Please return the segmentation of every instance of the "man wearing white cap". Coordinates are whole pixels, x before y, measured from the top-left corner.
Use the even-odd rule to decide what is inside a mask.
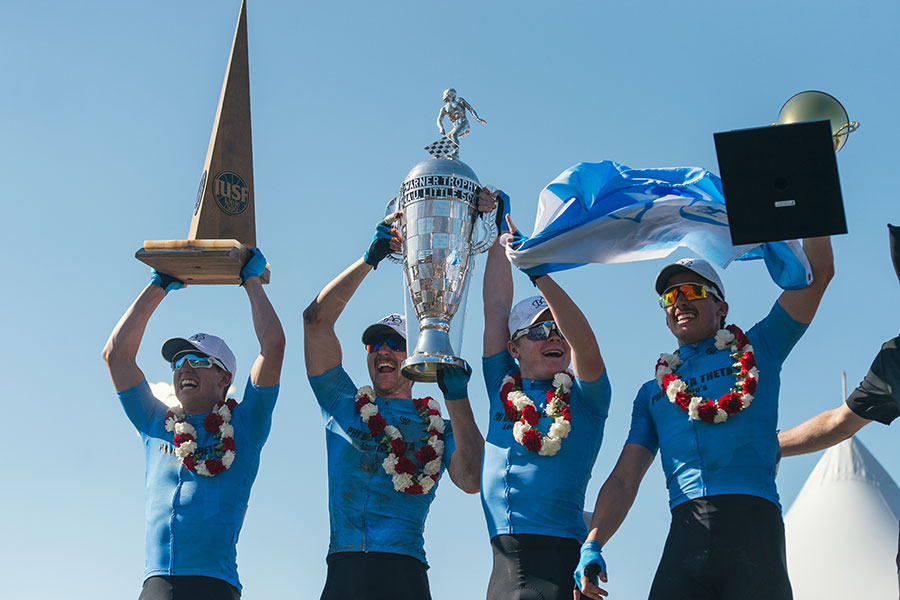
[[[490,422],[485,444],[482,472],[482,502],[493,553],[493,567],[487,594],[488,600],[570,600],[573,588],[571,574],[578,561],[579,546],[587,533],[583,516],[585,490],[602,441],[611,395],[610,383],[595,335],[581,310],[549,275],[533,278],[541,296],[529,297],[512,307],[513,287],[511,268],[499,239],[488,252],[483,285],[484,314],[483,371],[490,404]],[[509,196],[495,191],[492,199],[500,201],[498,227],[505,232],[511,224],[501,218],[509,213]]]
[[[662,269],[654,283],[668,326],[680,346],[673,354],[662,354],[656,366],[656,378],[641,386],[633,405],[631,429],[617,464],[599,492],[587,541],[583,545],[575,580],[585,597],[606,598],[594,576],[607,582],[606,565],[599,551],[623,521],[637,493],[638,487],[658,449],[666,478],[672,521],[663,554],[650,590],[649,599],[733,600],[748,598],[790,599],[792,595],[786,567],[783,521],[774,477],[778,457],[777,408],[782,364],[811,321],[834,271],[830,238],[816,238],[803,241],[814,279],[807,287],[783,292],[767,316],[745,333],[735,325],[724,326],[728,311],[723,282],[710,264],[703,259],[683,259]]]
[[[261,351],[251,368],[241,403],[225,396],[237,372],[236,357],[221,338],[201,332],[187,338],[170,338],[162,347],[162,356],[172,367],[177,406],[169,408],[154,397],[140,368],[136,365],[136,355],[150,317],[169,291],[184,287],[179,280],[152,270],[152,280],[118,322],[102,352],[126,415],[139,432],[144,445],[146,488],[146,570],[140,600],[169,600],[173,598],[232,600],[240,597],[241,586],[236,569],[236,545],[253,482],[258,470],[261,451],[268,435],[277,394],[285,342],[281,325],[262,287],[259,276],[266,268],[266,260],[256,248],[241,273],[242,283],[250,301],[252,318]]]
[[[387,220],[379,223],[367,253],[325,287],[303,313],[306,371],[325,420],[331,537],[327,559],[327,575],[322,600],[361,598],[369,600],[426,600],[430,598],[423,533],[426,517],[444,469],[456,486],[468,493],[477,493],[483,440],[474,422],[466,391],[470,373],[458,368],[437,371],[450,421],[441,418],[441,406],[431,398],[412,398],[412,382],[401,374],[401,364],[406,357],[406,325],[403,315],[390,314],[365,329],[362,336],[371,386],[356,387],[342,365],[342,348],[334,329],[337,319],[366,276],[391,252],[400,251],[400,233]]]

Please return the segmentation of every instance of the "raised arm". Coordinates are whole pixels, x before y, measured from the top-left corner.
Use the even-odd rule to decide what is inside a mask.
[[[250,302],[253,325],[260,345],[260,352],[251,369],[250,380],[255,386],[270,387],[279,384],[285,345],[285,337],[280,321],[263,289],[259,276],[265,271],[266,261],[261,252],[254,248],[250,259],[241,272],[242,282]]]
[[[535,279],[536,285],[548,304],[556,322],[572,349],[572,363],[575,374],[580,379],[588,382],[595,381],[603,375],[605,367],[597,341],[589,323],[583,313],[562,288],[548,275],[543,275]]]
[[[600,567],[600,581],[607,582],[606,566],[600,554],[600,548],[607,543],[623,522],[635,499],[641,482],[653,460],[653,453],[640,444],[626,443],[613,470],[601,488],[596,501],[587,539],[582,547],[580,560],[575,577],[583,595],[600,600],[609,593],[593,584],[583,572],[591,563]]]
[[[467,386],[471,372],[460,368],[450,368],[444,367],[438,371],[438,384],[442,392],[452,425],[455,444],[455,450],[452,454],[448,470],[451,478],[455,485],[466,493],[472,494],[480,492],[481,462],[484,444],[484,440],[475,422],[468,397]]]
[[[513,297],[513,283],[511,266],[499,239],[497,239],[488,251],[485,266],[483,284],[484,333],[483,340],[483,357],[491,356],[506,350],[509,338],[508,323]],[[492,192],[482,189],[479,195],[479,210],[492,210],[496,205],[498,217],[497,223],[500,234],[509,230],[504,216],[509,213],[510,197],[501,191]]]
[[[819,414],[789,430],[779,433],[778,439],[782,454],[784,457],[803,454],[825,449],[849,438],[871,421],[855,414],[844,402],[838,407]]]
[[[367,274],[377,266],[379,262],[391,252],[400,252],[400,232],[389,225],[401,214],[396,213],[378,224],[370,246],[363,257],[359,259],[346,269],[325,287],[303,312],[305,361],[307,373],[312,376],[319,375],[342,363],[342,354],[340,344],[334,330],[335,323]]]
[[[120,319],[110,335],[102,352],[102,357],[106,363],[116,391],[121,392],[139,384],[145,377],[136,363],[136,356],[148,322],[151,316],[168,292],[183,287],[181,282],[167,275],[152,270],[151,283],[147,285]]]
[[[786,290],[780,295],[778,302],[791,318],[802,323],[810,323],[815,315],[824,292],[834,275],[834,261],[830,237],[803,239],[803,249],[809,261],[814,281],[806,287],[796,290]]]
[[[460,103],[464,108],[469,110],[477,121],[482,124],[486,124],[486,121],[480,118],[474,108],[464,98],[459,98]]]

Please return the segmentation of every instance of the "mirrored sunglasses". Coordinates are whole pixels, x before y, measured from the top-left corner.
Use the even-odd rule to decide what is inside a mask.
[[[383,345],[387,345],[392,351],[406,351],[406,343],[403,341],[388,337],[376,342],[365,346],[368,353],[378,352]]]
[[[541,341],[546,340],[555,333],[559,338],[565,340],[564,336],[554,321],[545,321],[517,331],[512,337],[512,341],[514,342],[524,337],[532,341]]]
[[[187,353],[177,357],[172,361],[171,366],[173,371],[177,370],[183,366],[186,361],[192,368],[209,368],[216,366],[224,370],[226,370],[223,363],[216,358],[192,353]]]
[[[666,289],[660,297],[659,301],[661,308],[667,308],[675,304],[679,293],[683,295],[685,299],[690,301],[712,297],[717,300],[722,301],[715,289],[701,284],[691,283],[683,283]]]

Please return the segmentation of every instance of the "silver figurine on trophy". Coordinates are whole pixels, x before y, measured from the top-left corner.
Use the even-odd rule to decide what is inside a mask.
[[[402,363],[402,372],[409,379],[422,382],[436,382],[438,369],[447,366],[468,368],[466,361],[455,354],[449,334],[451,322],[466,296],[473,256],[489,249],[497,236],[496,209],[479,217],[477,195],[481,185],[474,171],[459,159],[459,138],[469,132],[467,110],[481,123],[485,123],[470,105],[451,88],[443,93],[444,104],[437,120],[442,138],[424,148],[432,157],[415,165],[401,184],[399,195],[388,204],[387,215],[401,210],[402,257],[395,257],[395,262],[402,262],[412,304],[419,322],[419,336],[415,351]],[[453,126],[449,133],[444,132],[443,117],[449,118]]]

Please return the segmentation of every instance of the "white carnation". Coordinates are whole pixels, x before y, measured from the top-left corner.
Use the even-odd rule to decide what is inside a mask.
[[[361,407],[359,411],[363,421],[367,423],[370,417],[377,413],[378,411],[377,407],[373,404],[369,403]]]
[[[726,329],[721,329],[716,332],[715,338],[715,344],[716,348],[720,350],[724,349],[728,347],[732,344],[734,340],[734,336],[731,332]]]
[[[220,430],[222,437],[234,437],[234,430],[233,426],[229,423],[224,423],[220,428]]]
[[[175,417],[171,417],[165,420],[165,429],[170,432],[173,432],[175,427],[176,422],[177,422]]]
[[[433,435],[428,439],[428,444],[432,446],[438,455],[442,455],[444,451],[444,444],[443,440],[439,439],[437,436]]]
[[[392,479],[395,491],[404,491],[413,484],[413,480],[411,475],[407,473],[397,474],[392,475]]]
[[[751,394],[745,393],[741,396],[742,405],[742,409],[744,409],[748,407],[754,398]]]
[[[195,470],[199,474],[208,477],[212,477],[212,475],[209,471],[206,466],[205,461],[201,461],[197,463]]]
[[[533,402],[523,393],[521,391],[515,390],[508,395],[508,399],[519,412],[522,412],[525,406],[529,405],[533,406]]]
[[[370,386],[362,386],[358,391],[355,397],[358,400],[364,396],[371,398],[375,398],[375,394],[374,389]]]
[[[675,402],[678,393],[685,393],[688,388],[687,384],[681,379],[676,379],[670,383],[666,391],[667,396],[671,402]]]
[[[688,408],[688,413],[690,418],[695,420],[699,419],[698,407],[702,401],[702,398],[696,396],[691,398]]]
[[[551,401],[547,402],[545,407],[545,411],[548,415],[557,413],[561,411],[562,407],[562,401],[554,397]]]
[[[221,460],[226,469],[230,468],[235,458],[235,451],[227,450]]]
[[[748,344],[740,351],[743,353],[753,353],[754,351],[752,345]]]
[[[550,427],[548,433],[550,437],[561,439],[567,437],[571,429],[571,424],[562,417],[558,417]]]
[[[568,391],[568,390],[572,385],[572,379],[566,372],[561,372],[554,375],[552,384],[554,388],[563,387],[564,391]]]
[[[758,381],[759,379],[759,372],[756,366],[753,366],[748,372],[748,376],[753,378]]]
[[[436,474],[440,472],[441,464],[441,458],[439,457],[425,464],[423,470],[425,474],[430,476]]]
[[[440,406],[438,402],[432,398],[429,398],[427,402],[427,406],[429,409],[436,410],[440,410]]]
[[[429,415],[429,430],[434,429],[440,433],[444,433],[444,422],[440,415]]]
[[[231,416],[231,412],[227,405],[223,404],[216,412],[226,421],[230,420]]]
[[[393,454],[389,454],[382,463],[382,466],[385,472],[389,475],[396,475],[396,470],[395,468],[398,462],[398,458]]]
[[[384,430],[385,435],[389,437],[391,440],[401,438],[402,436],[400,432],[396,427],[391,425],[387,425]]]
[[[714,418],[714,423],[716,424],[724,422],[728,416],[726,412],[722,409],[718,407],[716,415]]]
[[[180,459],[184,459],[185,457],[193,454],[197,448],[196,442],[192,440],[184,443],[177,447],[176,446],[175,452],[176,456]]]
[[[434,479],[429,476],[422,476],[417,480],[422,489],[424,493],[428,493],[435,484]]]
[[[513,426],[513,432],[514,438],[518,443],[522,443],[524,434],[524,433],[531,428],[520,421],[516,421]]]
[[[176,434],[188,434],[196,437],[196,429],[189,423],[185,421],[176,423],[174,428]]]
[[[561,447],[561,440],[551,436],[544,436],[542,440],[542,445],[539,454],[543,456],[553,456],[558,453]]]

